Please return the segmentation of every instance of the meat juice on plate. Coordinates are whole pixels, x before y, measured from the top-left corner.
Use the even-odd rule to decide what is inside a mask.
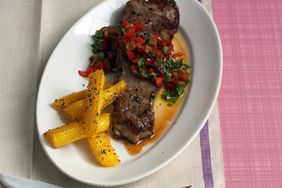
[[[187,90],[185,95],[179,99],[173,104],[166,101],[162,99],[162,95],[163,89],[160,90],[157,95],[154,103],[155,121],[154,134],[152,137],[145,139],[141,141],[137,144],[126,143],[125,145],[127,150],[130,155],[135,155],[140,153],[144,147],[145,146],[155,141],[162,136],[165,131],[172,122],[173,122],[181,108],[184,101],[188,92],[190,86],[188,85],[186,90]],[[175,52],[180,52],[184,53],[184,55],[183,62],[186,64],[190,64],[189,50],[188,49],[183,42],[183,41],[179,33],[176,33],[172,41],[174,45]]]

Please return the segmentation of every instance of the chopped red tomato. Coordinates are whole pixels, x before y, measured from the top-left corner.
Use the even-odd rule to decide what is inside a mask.
[[[143,30],[142,25],[142,23],[140,22],[138,22],[134,24],[134,27],[136,31],[142,31]]]
[[[93,65],[94,69],[96,70],[100,69],[104,69],[105,67],[106,62],[101,60],[102,61],[99,61]]]
[[[161,75],[164,75],[164,72],[160,67],[159,72]]]
[[[148,58],[145,63],[145,65],[149,66],[153,63],[154,59],[150,58]]]
[[[161,87],[162,81],[163,83],[163,78],[158,77],[154,77],[154,81],[157,87]]]
[[[139,69],[137,65],[131,65],[130,67],[131,71],[134,71],[132,72],[137,71],[139,70],[137,69]]]
[[[125,36],[129,38],[130,38],[136,34],[136,32],[135,28],[131,28],[126,32]]]
[[[159,37],[159,36],[160,35],[156,34],[152,37],[152,41],[153,40],[157,41]]]
[[[128,50],[126,52],[129,59],[132,60],[136,59],[136,56],[132,51]]]
[[[173,82],[170,82],[166,83],[166,86],[172,89],[174,89],[176,86],[177,85]]]
[[[150,73],[154,73],[156,71],[152,68],[149,68],[148,71]]]
[[[137,64],[140,59],[141,58],[136,58],[131,61],[135,64]]]
[[[141,37],[137,37],[133,39],[133,41],[142,45],[145,44],[145,39],[144,41]]]
[[[188,75],[186,73],[182,73],[181,75],[180,73],[179,79],[188,79]]]
[[[168,40],[164,40],[160,42],[160,45],[163,46],[168,46],[172,45],[172,42]]]
[[[123,25],[125,28],[128,24],[129,26],[129,21],[127,20],[126,19],[123,23]]]

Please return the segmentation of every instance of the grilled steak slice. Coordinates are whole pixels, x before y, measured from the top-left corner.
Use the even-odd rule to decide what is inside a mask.
[[[147,80],[138,78],[132,74],[129,68],[129,61],[122,49],[119,49],[117,57],[117,64],[121,65],[122,69],[122,72],[118,80],[126,80],[129,89],[121,95],[116,101],[113,113],[113,133],[117,136],[126,138],[133,143],[137,143],[142,139],[150,137],[154,134],[154,102],[157,91],[158,93],[158,88]],[[130,0],[126,5],[124,11],[123,20],[127,20],[132,23],[139,22],[143,23],[143,29],[148,34],[160,34],[163,39],[173,39],[173,34],[177,32],[179,23],[179,12],[175,3],[174,0]]]
[[[172,39],[174,34],[178,31],[179,23],[179,11],[176,4],[174,0],[131,0],[125,5],[123,20],[127,20],[131,23],[139,22],[143,23],[144,30],[148,33],[153,34],[161,34],[163,39]]]
[[[119,80],[125,80],[128,86],[128,90],[121,95],[115,102],[115,107],[113,113],[113,131],[116,136],[121,137],[125,137],[130,141],[134,143],[138,143],[141,139],[149,137],[153,135],[154,121],[154,110],[153,106],[155,97],[158,91],[158,88],[147,80],[141,79],[133,75],[129,69],[129,64],[127,58],[124,53],[123,55],[121,50],[119,56],[119,61],[122,65],[123,70],[120,76],[119,75]]]

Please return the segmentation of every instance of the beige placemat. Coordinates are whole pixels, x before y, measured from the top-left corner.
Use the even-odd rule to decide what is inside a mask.
[[[39,41],[41,10],[41,1],[31,0],[27,1],[19,0],[0,0],[0,68],[1,72],[0,77],[0,172],[26,177],[31,173],[33,140],[33,132],[35,119],[34,112],[35,101],[39,72],[41,65],[39,58]]]

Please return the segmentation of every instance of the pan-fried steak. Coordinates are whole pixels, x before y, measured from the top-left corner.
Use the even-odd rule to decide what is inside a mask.
[[[138,78],[132,74],[129,68],[129,61],[122,49],[120,49],[117,58],[117,64],[121,65],[122,69],[122,72],[118,80],[126,80],[129,89],[121,95],[116,101],[113,113],[113,133],[117,136],[126,138],[133,143],[137,143],[142,139],[150,137],[154,134],[154,109],[153,109],[155,97],[158,90],[156,86],[147,80]],[[177,32],[179,24],[179,12],[174,0],[130,0],[126,5],[124,10],[123,21],[127,20],[131,23],[141,22],[144,30],[147,34],[158,34],[165,39],[172,39],[174,34]]]
[[[127,20],[131,23],[139,22],[143,23],[144,30],[148,33],[153,34],[161,34],[163,39],[172,39],[174,34],[178,31],[179,23],[179,11],[176,4],[174,0],[131,0],[125,5],[123,20]]]
[[[133,75],[129,69],[128,60],[126,56],[120,50],[120,54],[117,55],[123,57],[118,57],[123,69],[121,75],[119,76],[119,80],[125,80],[128,86],[128,90],[123,93],[115,102],[115,106],[113,114],[113,131],[116,136],[121,137],[125,137],[130,141],[134,143],[138,143],[141,139],[149,137],[153,135],[154,121],[154,114],[153,105],[155,97],[158,91],[158,88],[147,80],[141,79]]]

